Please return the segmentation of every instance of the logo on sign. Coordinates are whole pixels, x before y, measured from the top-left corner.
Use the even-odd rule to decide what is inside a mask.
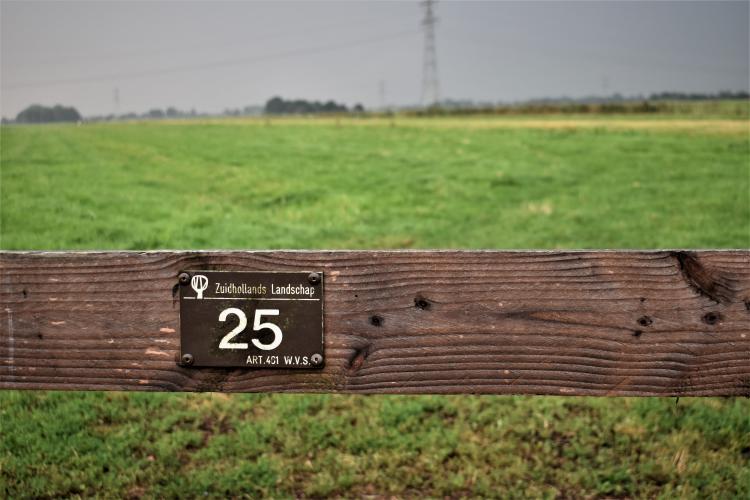
[[[197,295],[197,299],[203,299],[203,293],[208,287],[208,278],[203,275],[194,275],[191,280],[191,286]]]

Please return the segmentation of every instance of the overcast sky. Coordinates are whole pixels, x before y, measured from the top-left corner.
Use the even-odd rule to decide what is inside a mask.
[[[380,82],[384,82],[387,105],[417,104],[420,100],[423,52],[422,9],[418,2],[99,2],[35,2],[2,0],[1,7],[0,112],[9,118],[31,103],[73,105],[86,116],[170,107],[212,112],[265,102],[271,96],[331,100],[374,107],[381,105]],[[749,2],[440,2],[437,6],[437,57],[442,98],[509,101],[548,96],[579,96],[619,92],[627,95],[668,90],[706,92],[749,89]],[[114,100],[115,88],[119,94],[119,108]]]

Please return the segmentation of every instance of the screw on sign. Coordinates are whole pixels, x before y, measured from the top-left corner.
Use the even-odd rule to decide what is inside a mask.
[[[315,285],[319,284],[321,280],[320,275],[317,273],[313,272],[308,275],[308,280],[310,284]]]

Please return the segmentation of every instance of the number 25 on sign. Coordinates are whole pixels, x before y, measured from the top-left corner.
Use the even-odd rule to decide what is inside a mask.
[[[270,351],[276,349],[281,343],[283,339],[283,334],[281,328],[276,324],[269,322],[261,322],[264,316],[279,316],[279,309],[255,309],[252,331],[260,331],[267,328],[273,332],[274,338],[272,342],[268,344],[261,343],[260,340],[254,338],[250,340],[256,348],[266,351]],[[221,322],[225,322],[232,315],[238,318],[239,324],[222,338],[219,344],[219,349],[249,349],[249,344],[245,342],[232,342],[232,340],[246,329],[248,321],[245,312],[240,309],[232,307],[222,310],[218,319]]]

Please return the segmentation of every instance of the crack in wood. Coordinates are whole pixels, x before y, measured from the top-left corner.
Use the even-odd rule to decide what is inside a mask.
[[[718,303],[730,303],[734,300],[736,280],[717,270],[710,269],[703,265],[693,252],[681,251],[672,251],[670,256],[676,259],[681,273],[684,279],[692,289],[701,295],[705,296]]]
[[[371,345],[369,343],[361,347],[355,348],[353,355],[349,358],[348,363],[349,371],[354,372],[358,371],[362,366],[370,353]]]

